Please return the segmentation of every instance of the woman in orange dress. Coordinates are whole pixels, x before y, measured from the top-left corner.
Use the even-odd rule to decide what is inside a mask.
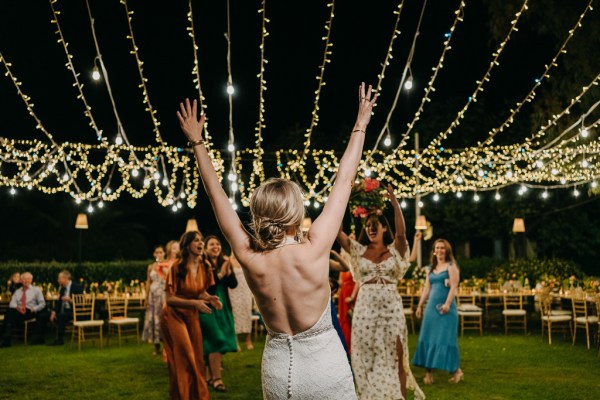
[[[210,305],[219,310],[222,306],[218,297],[209,295],[206,290],[214,281],[211,269],[204,264],[201,255],[204,247],[201,232],[191,231],[184,234],[180,241],[181,255],[169,270],[165,288],[166,296],[166,304],[162,311],[161,328],[163,333],[164,347],[167,354],[170,379],[170,399],[193,400],[200,400],[209,399],[208,387],[204,375],[203,343],[198,316],[198,311],[205,313],[211,313]]]

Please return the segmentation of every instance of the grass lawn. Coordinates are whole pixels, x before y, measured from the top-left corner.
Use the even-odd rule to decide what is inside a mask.
[[[444,372],[434,373],[435,385],[421,386],[429,399],[582,399],[597,400],[600,396],[600,359],[595,348],[588,352],[580,340],[575,347],[557,335],[551,347],[535,333],[529,336],[490,334],[483,336],[466,336],[460,340],[462,367],[465,373],[465,380],[456,386],[447,382],[448,374]],[[168,373],[166,365],[158,358],[151,355],[151,345],[129,343],[120,348],[113,342],[110,347],[98,348],[86,343],[81,352],[70,350],[68,344],[62,348],[46,346],[25,346],[17,344],[10,348],[0,349],[0,399],[51,399],[60,398],[95,399],[168,399]],[[223,394],[211,392],[211,399],[261,399],[260,364],[264,338],[259,338],[254,350],[225,355],[224,360],[224,379],[229,391]],[[421,383],[425,371],[415,367],[414,374]],[[417,336],[409,336],[411,353],[416,346]]]

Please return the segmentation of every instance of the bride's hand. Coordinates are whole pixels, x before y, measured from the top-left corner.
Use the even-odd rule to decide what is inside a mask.
[[[182,130],[190,143],[199,142],[203,141],[202,132],[205,120],[205,115],[202,115],[199,122],[197,118],[197,101],[194,99],[191,105],[189,99],[185,99],[186,102],[180,103],[180,110],[176,112]]]
[[[387,197],[394,206],[398,204],[398,202],[391,185],[389,183],[387,186],[387,194],[386,192]]]
[[[365,85],[363,81],[359,87],[359,107],[357,119],[355,125],[355,130],[365,130],[370,121],[371,116],[373,107],[378,97],[378,93],[372,96],[372,87],[370,84],[366,93],[365,92]]]

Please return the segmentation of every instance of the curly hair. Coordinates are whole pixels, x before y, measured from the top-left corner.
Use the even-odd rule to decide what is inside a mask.
[[[302,241],[303,237],[300,227],[305,214],[303,199],[303,194],[298,184],[286,179],[276,178],[270,178],[255,190],[250,200],[250,211],[252,218],[250,226],[253,232],[252,245],[255,251],[262,252],[274,249],[284,241],[286,233],[290,228],[296,228],[296,240]]]

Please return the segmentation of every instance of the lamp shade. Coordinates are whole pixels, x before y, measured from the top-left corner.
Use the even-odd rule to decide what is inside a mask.
[[[420,230],[426,230],[427,228],[427,223],[426,219],[424,215],[419,215],[417,218],[415,225],[415,229]]]
[[[80,213],[77,215],[75,227],[77,229],[89,229],[87,215],[84,213]]]
[[[513,226],[512,231],[515,233],[522,233],[526,231],[525,226],[524,219],[522,218],[515,218],[513,222]]]
[[[186,232],[195,231],[199,231],[198,225],[196,220],[193,218],[189,219],[188,220],[186,226]]]
[[[301,227],[302,232],[306,232],[311,228],[312,224],[312,219],[309,217],[304,217]]]

